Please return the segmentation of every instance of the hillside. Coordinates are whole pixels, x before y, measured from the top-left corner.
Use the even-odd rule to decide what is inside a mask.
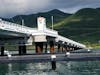
[[[54,25],[55,29],[59,31],[60,34],[65,36],[71,39],[82,42],[86,44],[91,44],[98,43],[98,42],[100,39],[100,10],[96,9],[88,8],[84,8],[86,9],[82,9],[78,11],[74,14],[60,22]]]
[[[65,18],[71,15],[72,14],[68,14],[56,9],[46,12],[39,13],[35,14],[25,15],[18,15],[13,17],[9,19],[7,19],[8,21],[13,22],[19,24],[21,24],[22,19],[24,19],[25,25],[31,27],[37,27],[37,17],[41,16],[45,17],[47,21],[47,25],[50,26],[51,24],[51,16],[54,16],[54,23],[56,23],[63,20]]]

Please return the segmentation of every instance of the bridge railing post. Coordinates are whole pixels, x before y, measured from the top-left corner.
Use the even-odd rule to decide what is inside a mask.
[[[48,43],[45,43],[45,53],[47,53],[48,49],[47,51],[48,47]]]
[[[1,56],[4,56],[4,46],[1,46]]]
[[[27,53],[26,50],[26,46],[24,42],[20,42],[22,43],[19,43],[19,49],[18,47],[19,51],[19,55],[22,55]]]
[[[43,42],[35,42],[36,52],[37,53],[42,53],[43,51]]]
[[[60,52],[60,49],[61,45],[59,43],[58,45],[58,52]]]
[[[54,53],[55,52],[54,49],[55,51],[54,46],[54,42],[52,41],[50,41],[50,53]]]
[[[51,55],[51,62],[52,70],[55,70],[56,68],[56,55]]]

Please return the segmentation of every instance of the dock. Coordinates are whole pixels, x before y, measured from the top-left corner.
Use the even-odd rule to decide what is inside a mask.
[[[36,54],[22,55],[18,56],[20,55],[14,55],[10,57],[6,56],[0,56],[0,63],[11,63],[9,62],[13,63],[14,61],[14,63],[19,62],[51,62],[52,61],[52,57],[51,59],[52,55],[56,56],[57,57],[53,60],[58,61],[83,61],[92,60],[90,61],[96,60],[100,60],[100,53],[65,53],[67,54],[63,53],[55,53],[53,54],[47,53],[43,54]]]

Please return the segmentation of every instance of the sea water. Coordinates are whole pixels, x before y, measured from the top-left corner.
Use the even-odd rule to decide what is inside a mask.
[[[52,62],[38,62],[22,63],[0,63],[0,75],[100,75],[100,61],[60,61],[56,62],[56,70],[52,70],[51,63]],[[97,50],[96,52],[98,52]]]

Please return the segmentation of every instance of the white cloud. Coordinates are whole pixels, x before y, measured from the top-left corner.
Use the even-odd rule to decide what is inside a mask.
[[[80,9],[85,8],[96,8],[100,7],[100,0],[72,0],[74,1],[70,0],[58,0],[60,1],[56,0],[55,1],[54,3],[53,3],[51,7],[53,8],[55,8],[53,7],[58,8],[63,11],[69,13],[74,13]],[[55,5],[55,3],[56,3],[56,4]]]
[[[100,0],[0,0],[0,16],[3,17],[7,17],[11,16],[10,17],[20,14],[30,14],[38,12],[47,11],[53,9],[60,9],[65,11],[66,12],[72,13],[77,11],[78,10],[82,8],[88,8],[86,7],[93,8],[100,7]]]
[[[0,16],[9,16],[17,14],[25,14],[26,13],[27,14],[28,13],[37,11],[42,9],[48,6],[50,2],[50,0],[0,0]]]

